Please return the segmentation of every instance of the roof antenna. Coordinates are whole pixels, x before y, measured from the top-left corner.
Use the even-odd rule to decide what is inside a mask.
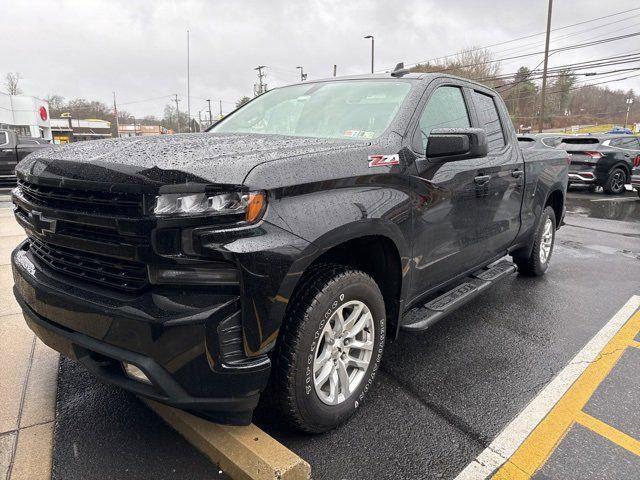
[[[391,71],[391,76],[396,77],[401,77],[406,74],[410,73],[410,70],[404,68],[404,63],[400,61],[395,67],[393,71],[392,73]]]

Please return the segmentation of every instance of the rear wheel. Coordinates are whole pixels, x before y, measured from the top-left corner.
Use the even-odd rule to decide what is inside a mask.
[[[514,262],[517,266],[520,274],[531,276],[541,276],[546,272],[553,250],[556,228],[556,220],[554,210],[550,207],[546,207],[543,211],[535,235],[533,248],[528,256],[521,252],[514,252],[513,256]]]
[[[383,353],[386,326],[384,300],[376,282],[364,272],[337,265],[318,266],[306,277],[290,304],[276,352],[271,389],[276,405],[292,425],[301,430],[312,433],[319,433],[336,427],[353,415],[372,386]]]
[[[607,180],[603,187],[605,193],[612,195],[618,195],[624,193],[625,189],[626,177],[626,173],[621,167],[616,167],[611,171]]]

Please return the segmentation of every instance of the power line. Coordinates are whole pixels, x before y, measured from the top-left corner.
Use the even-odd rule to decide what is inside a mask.
[[[640,6],[636,8],[630,9],[607,15],[559,27],[551,30],[551,32],[558,31],[577,26],[608,18],[626,13],[640,10]],[[484,50],[493,47],[511,43],[545,34],[546,34],[546,29],[545,31],[505,41],[479,47],[476,47],[467,51],[470,53],[476,51]],[[420,64],[432,62],[437,60],[441,60],[453,57],[459,54],[457,53],[451,54],[411,63],[406,63],[407,66],[413,66]],[[388,69],[382,70],[380,71],[383,72]]]
[[[607,23],[576,32],[574,32],[558,37],[550,37],[555,43],[559,40],[564,40],[570,37],[579,36],[587,33],[591,34],[595,30],[607,26],[623,22],[640,17],[640,14],[634,16],[612,22]],[[534,42],[505,49],[494,52],[496,54],[500,54],[512,51],[515,52],[523,52],[541,45],[540,41]],[[611,31],[609,31],[597,36],[590,36],[589,39],[593,40],[607,35],[638,26],[638,22],[631,25]]]
[[[548,50],[550,53],[554,53],[564,51],[568,51],[602,44],[634,37],[640,35],[640,31],[629,34],[612,37],[605,39],[592,42],[587,42],[570,46],[557,48]],[[500,62],[500,61],[513,59],[524,58],[541,54],[544,54],[544,51],[540,51],[533,53],[525,54],[493,60],[490,60],[463,65],[457,65],[436,70],[432,70],[433,73],[439,73],[459,69],[466,68]]]
[[[162,99],[169,98],[175,96],[172,94],[168,95],[164,95],[164,96],[150,98],[141,100],[126,102],[120,102],[120,105],[129,105],[148,102]]]

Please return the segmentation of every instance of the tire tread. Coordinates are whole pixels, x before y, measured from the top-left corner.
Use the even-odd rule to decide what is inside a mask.
[[[299,430],[309,433],[319,433],[327,430],[319,425],[311,425],[303,419],[297,407],[298,403],[297,392],[295,386],[295,365],[299,345],[302,339],[302,326],[308,321],[311,314],[318,305],[318,297],[334,283],[346,276],[359,275],[365,280],[377,285],[371,276],[361,271],[343,265],[327,263],[313,266],[309,271],[305,273],[291,299],[284,321],[273,359],[272,376],[270,383],[271,397],[274,407],[279,409],[290,425]]]

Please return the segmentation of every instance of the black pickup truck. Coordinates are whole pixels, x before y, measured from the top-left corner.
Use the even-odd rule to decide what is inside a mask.
[[[333,428],[354,413],[371,388],[387,341],[402,331],[422,331],[508,274],[542,275],[549,265],[556,231],[563,219],[568,167],[567,153],[551,149],[520,149],[503,101],[493,90],[467,80],[439,74],[408,74],[398,70],[391,75],[372,75],[303,83],[268,91],[226,117],[207,133],[107,140],[55,147],[29,156],[17,167],[18,185],[13,192],[14,214],[29,236],[12,254],[16,295],[28,324],[45,343],[76,360],[100,378],[135,393],[230,424],[248,424],[261,394],[294,425],[311,433]]]
[[[15,132],[7,129],[0,129],[0,186],[12,186],[16,184],[16,179],[15,170],[17,163],[29,154],[49,145],[40,139],[33,139],[17,136]]]

